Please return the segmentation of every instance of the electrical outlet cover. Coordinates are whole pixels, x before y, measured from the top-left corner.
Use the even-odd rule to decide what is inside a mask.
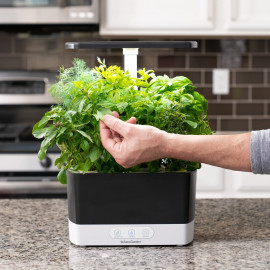
[[[213,94],[218,95],[227,95],[229,94],[230,84],[230,73],[229,69],[213,69]]]

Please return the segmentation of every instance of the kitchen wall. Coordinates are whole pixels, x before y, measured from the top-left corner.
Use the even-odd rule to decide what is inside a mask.
[[[230,39],[213,40],[203,39],[199,40],[199,48],[187,50],[173,49],[139,49],[138,67],[144,67],[155,70],[157,74],[167,74],[171,76],[183,75],[189,77],[198,88],[198,91],[206,97],[209,103],[208,115],[212,129],[218,131],[243,131],[270,128],[270,40],[264,39],[259,40],[253,39],[228,40]],[[68,32],[32,35],[27,33],[0,32],[0,70],[49,70],[56,71],[61,66],[67,67],[71,65],[74,57],[83,58],[91,68],[98,63],[95,57],[105,58],[108,65],[114,64],[123,65],[122,49],[102,49],[79,51],[67,50],[63,47],[66,41],[81,41],[102,40],[98,33]],[[230,95],[212,95],[212,68],[230,68]]]

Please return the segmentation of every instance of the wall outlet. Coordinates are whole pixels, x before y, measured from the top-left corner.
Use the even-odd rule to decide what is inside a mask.
[[[213,94],[218,95],[227,95],[229,94],[230,84],[230,73],[229,69],[213,69]]]

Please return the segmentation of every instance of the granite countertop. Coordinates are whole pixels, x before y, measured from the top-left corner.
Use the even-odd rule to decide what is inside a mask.
[[[153,269],[157,270],[168,269],[270,269],[270,199],[232,199],[196,200],[195,234],[193,243],[182,247],[80,247],[75,246],[68,241],[67,199],[1,199],[0,204],[0,270],[11,269],[51,269],[55,270],[62,269],[82,270],[93,269]]]

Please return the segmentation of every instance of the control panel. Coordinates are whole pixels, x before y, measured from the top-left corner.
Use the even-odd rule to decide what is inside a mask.
[[[3,80],[1,81],[0,82],[0,94],[44,94],[45,92],[45,83],[44,81],[40,81],[32,80],[34,81],[28,80]]]
[[[110,230],[110,236],[114,239],[143,239],[152,238],[154,234],[154,230],[150,227],[130,227],[122,226],[120,227],[115,227]]]

